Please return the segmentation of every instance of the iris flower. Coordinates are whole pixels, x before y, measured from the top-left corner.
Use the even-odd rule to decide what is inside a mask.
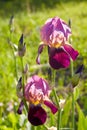
[[[42,106],[45,106],[42,104],[44,104],[50,108],[52,113],[54,114],[56,113],[58,109],[49,98],[50,93],[51,91],[49,86],[47,82],[48,81],[46,81],[38,76],[36,75],[33,76],[28,79],[26,86],[25,84],[25,88],[24,93],[25,99],[25,100],[29,102],[28,118],[28,120],[29,120],[31,124],[36,126],[44,124],[46,120],[47,116],[47,114],[45,110]],[[18,112],[19,114],[23,113],[21,112],[23,108],[22,106],[23,106],[22,102],[23,103],[22,101],[19,107]]]
[[[57,17],[56,17],[48,19],[45,23],[44,26],[43,25],[40,32],[41,34],[41,39],[42,41],[38,49],[38,55],[36,60],[39,65],[40,63],[40,54],[42,53],[44,46],[48,46],[49,63],[51,67],[55,69],[66,68],[70,65],[70,60],[72,57],[72,60],[76,60],[76,59],[78,55],[78,51],[76,51],[68,41],[69,41],[69,38],[71,34],[71,28],[61,19]]]

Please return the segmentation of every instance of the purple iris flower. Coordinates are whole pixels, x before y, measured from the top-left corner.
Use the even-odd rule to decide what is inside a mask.
[[[44,124],[47,118],[47,114],[44,108],[42,107],[45,105],[50,108],[52,113],[54,114],[56,113],[58,109],[49,98],[50,94],[51,91],[49,86],[47,82],[48,81],[46,81],[38,76],[36,75],[32,76],[32,77],[28,79],[27,84],[26,83],[24,93],[25,99],[25,100],[29,102],[28,118],[28,119],[31,124],[36,126]],[[18,106],[20,107],[18,110],[19,114],[20,114],[22,109],[22,105]]]
[[[49,63],[51,67],[55,69],[66,68],[70,65],[70,58],[72,58],[72,60],[76,60],[76,59],[78,55],[78,51],[77,51],[73,48],[71,44],[68,43],[70,35],[71,35],[71,28],[61,19],[57,17],[52,18],[48,19],[44,25],[41,29],[41,39],[42,41],[38,49],[38,55],[36,60],[39,65],[40,63],[40,54],[42,53],[44,46],[48,46]]]

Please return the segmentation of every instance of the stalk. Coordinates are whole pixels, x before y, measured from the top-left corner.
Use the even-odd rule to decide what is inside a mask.
[[[23,100],[25,107],[28,113],[28,107],[26,101],[24,97],[24,72],[23,74],[24,68],[23,61],[23,57],[20,57],[21,59],[22,73],[22,81],[23,93]]]
[[[57,130],[60,130],[61,124],[61,110],[59,104],[59,99],[56,92],[55,87],[53,89],[53,94],[55,98],[56,103],[58,107],[58,112],[57,125]],[[53,82],[55,85],[55,70],[53,70]]]
[[[14,66],[15,70],[14,73],[15,71],[15,76],[18,82],[18,80],[17,67],[16,59],[14,47],[13,47],[12,43],[10,43],[12,40],[12,33],[14,33],[10,31],[10,35],[9,39],[10,37],[9,41],[10,39],[9,43],[12,51],[14,62]]]
[[[31,125],[31,130],[35,130],[35,126]]]
[[[75,104],[74,97],[74,93],[72,91],[72,126],[73,130],[75,130],[75,116],[74,118],[75,110]],[[73,62],[71,59],[71,77],[73,77],[74,73]],[[72,85],[71,87],[73,87]]]

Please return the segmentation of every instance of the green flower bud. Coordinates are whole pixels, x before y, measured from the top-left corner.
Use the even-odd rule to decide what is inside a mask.
[[[80,76],[79,72],[78,74],[75,74],[71,79],[71,83],[73,88],[77,86],[79,82]]]
[[[26,49],[26,45],[23,41],[25,40],[23,40],[24,38],[23,34],[22,34],[19,41],[18,48],[18,55],[21,57],[25,55]]]

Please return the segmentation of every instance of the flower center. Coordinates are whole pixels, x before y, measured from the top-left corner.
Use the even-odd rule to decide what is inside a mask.
[[[34,93],[30,92],[29,93],[29,102],[35,105],[37,105],[43,102],[43,93],[38,90],[35,90]]]
[[[64,34],[60,31],[54,31],[50,36],[50,45],[51,47],[60,48],[58,47],[62,46],[63,42],[64,44],[65,39]]]

